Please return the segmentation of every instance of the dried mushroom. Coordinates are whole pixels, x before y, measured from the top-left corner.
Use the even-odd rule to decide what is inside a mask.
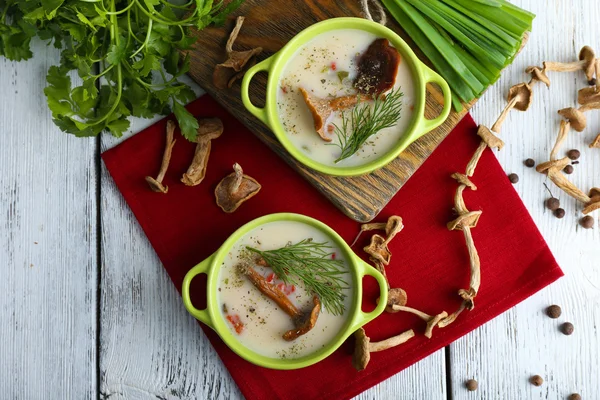
[[[380,235],[374,234],[371,239],[370,244],[363,249],[371,258],[380,262],[384,265],[389,265],[390,260],[392,255],[387,245],[387,240]]]
[[[530,86],[536,82],[540,82],[544,83],[549,89],[551,83],[545,72],[545,69],[540,69],[539,67],[535,66],[531,66],[526,69],[526,73],[531,74],[532,77],[529,83]]]
[[[244,202],[255,196],[261,190],[261,185],[253,178],[244,174],[241,166],[237,163],[233,165],[234,172],[228,175],[221,180],[215,189],[216,204],[227,213],[232,213]]]
[[[248,265],[240,264],[237,269],[242,273],[247,276],[250,281],[259,291],[272,300],[287,314],[292,318],[295,328],[284,333],[282,336],[286,341],[290,341],[294,340],[310,331],[315,325],[321,309],[321,303],[318,296],[313,296],[313,307],[310,311],[305,313],[299,310],[277,286],[269,283],[265,277]]]
[[[543,65],[545,71],[569,72],[573,72],[583,70],[585,73],[588,80],[592,79],[594,74],[596,61],[594,51],[588,46],[584,46],[579,53],[579,61],[566,63],[554,62],[544,62]]]
[[[558,135],[554,146],[551,152],[550,157],[551,160],[555,160],[562,145],[566,139],[571,126],[570,122],[561,119],[560,126],[559,135]]]
[[[471,181],[466,175],[458,173],[452,173],[451,177],[457,180],[460,184],[464,185],[472,190],[476,191],[477,189],[476,185],[472,182]]]
[[[199,127],[198,130],[197,143],[193,160],[186,172],[182,176],[181,181],[188,186],[195,186],[201,183],[205,176],[209,157],[211,149],[211,140],[218,138],[223,132],[223,126],[222,121],[218,118],[203,118],[198,120]]]
[[[168,193],[168,187],[163,185],[162,182],[166,174],[169,165],[173,147],[174,147],[176,141],[174,138],[175,126],[176,128],[175,121],[169,120],[166,127],[166,142],[160,169],[157,178],[155,179],[149,176],[144,177],[147,183],[154,192]]]
[[[490,129],[483,125],[479,125],[477,132],[477,134],[488,147],[492,148],[496,148],[499,150],[503,149],[504,143],[501,139],[494,135]]]
[[[245,69],[255,63],[256,56],[262,52],[262,48],[259,47],[244,51],[234,51],[232,48],[242,26],[245,18],[240,15],[236,20],[236,24],[228,39],[226,46],[226,51],[228,58],[225,62],[216,65],[213,74],[213,84],[219,89],[231,88],[234,82],[243,76]]]
[[[357,242],[361,234],[366,231],[377,230],[385,230],[387,238],[386,241],[389,243],[395,236],[398,232],[402,230],[404,226],[402,222],[402,218],[398,216],[393,215],[388,218],[386,223],[381,222],[371,223],[362,224],[359,232],[355,238],[351,245],[352,246]]]
[[[588,214],[596,210],[600,209],[600,188],[592,188],[589,193],[590,201],[588,202],[583,210],[583,214]]]
[[[360,99],[357,95],[342,96],[331,99],[323,99],[308,93],[305,89],[300,87],[299,89],[307,106],[309,109],[313,118],[315,130],[324,141],[331,142],[332,139],[326,132],[325,124],[330,115],[335,111],[343,110],[351,107],[357,104]]]
[[[393,288],[388,290],[388,299],[385,311],[389,313],[394,313],[399,312],[392,307],[396,305],[401,306],[405,306],[407,303],[407,294],[403,289],[399,288]],[[379,297],[376,301],[379,302]]]
[[[374,40],[367,49],[361,56],[357,63],[358,73],[353,85],[360,93],[373,96],[377,96],[388,91],[394,87],[398,68],[401,60],[400,55],[397,49],[390,45],[389,41],[384,38]]]
[[[522,111],[526,111],[530,106],[532,99],[532,88],[526,83],[521,83],[510,88],[507,98],[508,103],[491,129],[493,131],[500,134],[501,127],[508,114],[513,108]]]
[[[600,91],[598,86],[589,87],[583,88],[578,91],[578,104],[583,105],[598,102],[600,102]]]
[[[594,140],[590,143],[589,148],[600,148],[600,134],[598,134]]]
[[[404,332],[398,335],[380,342],[375,342],[371,343],[363,328],[361,326],[354,334],[355,342],[355,346],[352,363],[354,367],[357,371],[361,371],[366,368],[370,360],[370,353],[381,351],[397,346],[406,342],[410,339],[415,336],[414,331],[410,330]]]
[[[436,315],[432,316],[420,311],[413,308],[404,306],[394,305],[393,308],[394,310],[399,311],[408,312],[413,314],[424,320],[427,324],[426,329],[424,334],[427,338],[431,339],[433,330],[438,324],[441,321],[449,315],[444,311]]]
[[[559,110],[558,113],[565,118],[576,131],[580,132],[584,130],[587,124],[585,115],[578,109],[572,107]]]

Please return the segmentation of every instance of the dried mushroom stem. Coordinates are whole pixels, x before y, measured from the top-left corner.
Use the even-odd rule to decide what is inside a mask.
[[[224,128],[222,122],[219,118],[202,118],[198,120],[199,127],[197,131],[198,135],[196,140],[197,142],[193,160],[187,170],[182,176],[181,181],[188,186],[196,186],[202,182],[206,174],[207,166],[211,148],[211,141],[221,136]]]
[[[568,195],[584,203],[587,203],[591,201],[590,197],[588,196],[565,177],[566,176],[562,173],[562,169],[558,169],[556,166],[549,168],[546,172],[550,180],[551,180]]]
[[[492,126],[491,130],[495,132],[500,133],[502,124],[503,124],[509,113],[514,107],[518,100],[518,99],[514,98],[513,99],[509,101],[501,113],[496,121]]]
[[[374,230],[384,230],[386,226],[386,223],[367,223],[365,224],[361,224],[360,230],[350,246],[354,246],[360,237],[363,232]]]
[[[507,99],[508,103],[491,129],[496,133],[500,133],[502,125],[508,114],[513,108],[522,111],[526,111],[530,106],[532,99],[532,88],[526,83],[521,83],[510,87]]]
[[[410,330],[404,332],[398,335],[382,341],[380,342],[375,342],[371,343],[363,328],[361,326],[354,334],[355,342],[355,346],[352,363],[354,367],[357,371],[361,371],[366,368],[370,360],[370,353],[381,351],[397,346],[406,342],[415,336],[414,331]]]
[[[543,63],[545,71],[570,72],[575,72],[581,70],[585,72],[588,81],[592,79],[596,70],[596,63],[595,54],[592,48],[588,46],[584,46],[579,53],[579,61],[566,63],[554,62],[545,62]]]
[[[239,265],[238,268],[242,273],[246,275],[251,282],[259,291],[272,300],[287,314],[292,318],[295,328],[285,332],[282,336],[284,340],[289,341],[294,340],[310,331],[315,325],[321,309],[321,303],[318,296],[313,296],[313,307],[310,312],[304,313],[297,309],[296,307],[283,292],[274,285],[269,284],[265,278],[253,268],[247,265]]]
[[[402,218],[398,216],[393,215],[388,218],[386,223],[379,222],[375,223],[370,223],[362,224],[359,232],[352,243],[351,248],[357,242],[361,234],[366,231],[377,230],[385,230],[387,238],[385,243],[389,243],[395,236],[399,232],[404,228]]]
[[[174,121],[168,120],[166,128],[166,142],[160,169],[157,178],[155,179],[147,175],[145,178],[151,189],[155,192],[168,193],[168,187],[163,185],[162,182],[163,181],[169,166],[172,152],[174,146],[176,141],[174,138],[174,134],[176,126]]]
[[[478,163],[483,153],[487,147],[486,143],[482,141],[481,141],[473,156],[467,165],[466,170],[466,174],[469,178],[473,176]]]
[[[427,326],[424,334],[427,338],[431,339],[433,331],[436,325],[437,326],[439,322],[448,316],[447,312],[443,311],[441,313],[432,316],[423,312],[407,306],[394,305],[393,308],[394,310],[399,311],[408,312],[416,315],[427,323]]]
[[[458,309],[453,313],[444,318],[438,323],[438,327],[443,328],[444,328],[453,323],[458,317],[467,307],[467,301],[463,301]]]
[[[570,122],[561,119],[561,123],[559,133],[557,137],[556,142],[551,152],[550,156],[550,160],[556,160],[559,151],[567,137],[567,135],[570,129]]]

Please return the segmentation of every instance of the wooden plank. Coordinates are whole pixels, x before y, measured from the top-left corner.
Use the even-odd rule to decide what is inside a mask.
[[[104,398],[147,398],[151,397],[189,399],[243,399],[242,395],[198,325],[185,309],[180,297],[131,212],[122,198],[104,166],[102,166],[102,221],[101,342],[100,366],[101,376],[100,392]],[[424,398],[435,400],[446,399],[444,350],[440,350],[421,362],[360,395],[356,399],[389,398],[407,399]],[[156,120],[135,120],[126,138],[152,123]],[[110,148],[124,140],[103,135],[102,150]],[[199,95],[201,88],[189,82]]]
[[[197,50],[190,52],[192,64],[189,75],[233,114],[348,216],[358,221],[365,222],[373,219],[467,112],[457,113],[453,111],[444,124],[415,142],[388,166],[370,174],[359,177],[347,178],[332,177],[318,173],[302,166],[287,153],[267,127],[246,111],[241,101],[238,83],[231,90],[218,90],[212,83],[212,72],[216,64],[225,61],[224,45],[233,25],[231,18],[225,27],[206,29],[198,33]],[[246,49],[262,46],[264,50],[260,57],[265,58],[276,52],[296,34],[306,27],[326,18],[344,16],[361,16],[360,2],[355,0],[331,2],[297,0],[285,3],[277,3],[264,0],[246,0],[235,14],[247,16],[235,48]],[[436,116],[441,108],[439,101],[444,98],[437,86],[429,85],[425,115],[430,118]],[[255,99],[257,105],[264,104],[266,78],[265,74],[257,74],[251,86],[251,94]],[[420,58],[428,62],[422,54],[390,16],[387,26],[401,35],[412,47]]]
[[[1,397],[8,399],[40,399],[48,396],[77,399],[96,399],[96,292],[97,286],[95,168],[96,145],[93,139],[85,140],[65,135],[53,124],[43,92],[47,68],[59,62],[59,52],[43,43],[35,42],[32,49],[35,56],[33,60],[17,63],[0,58],[0,119],[3,123],[0,139],[0,261],[2,268],[0,283],[0,339],[0,379]]]
[[[556,110],[576,105],[576,91],[586,85],[584,74],[550,72],[551,88],[536,86],[532,108],[525,113],[513,112],[504,124],[501,135],[507,145],[497,156],[507,172],[516,172],[521,178],[515,187],[566,274],[564,278],[488,324],[451,345],[452,399],[494,398],[503,399],[566,399],[570,393],[577,392],[585,398],[600,398],[600,383],[597,378],[600,362],[596,356],[600,351],[598,324],[600,320],[600,229],[586,231],[577,226],[582,207],[561,192],[543,176],[523,166],[523,160],[530,157],[538,162],[547,161],[558,131],[559,119]],[[525,79],[524,69],[529,65],[541,65],[542,61],[573,61],[584,44],[599,49],[600,27],[597,23],[600,10],[583,0],[566,3],[559,0],[544,2],[532,0],[514,0],[515,4],[533,11],[538,15],[527,47],[496,85],[487,92],[472,110],[475,120],[491,125],[504,105],[504,98],[510,86]],[[583,133],[570,133],[563,151],[575,148],[582,150],[582,157],[570,179],[583,189],[600,185],[600,151],[586,147],[600,129],[600,115],[588,112],[588,127]],[[544,200],[549,196],[542,183],[547,183],[566,211],[565,219],[559,220],[543,207]],[[544,309],[551,304],[559,304],[563,310],[563,316],[556,321],[545,316]],[[557,328],[563,321],[570,321],[576,326],[573,336],[563,336]],[[479,380],[479,391],[472,395],[463,386],[465,380],[474,377]],[[542,375],[547,383],[538,389],[527,381],[534,374]],[[594,215],[598,228],[598,211]],[[480,260],[484,263],[494,260]]]

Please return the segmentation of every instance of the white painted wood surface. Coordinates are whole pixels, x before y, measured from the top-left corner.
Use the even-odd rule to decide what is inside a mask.
[[[237,399],[243,397],[194,320],[185,311],[177,293],[140,228],[103,165],[97,170],[97,154],[121,142],[105,135],[99,140],[68,137],[52,125],[42,92],[46,68],[59,60],[57,51],[37,43],[34,60],[19,64],[0,59],[0,116],[3,126],[0,136],[0,259],[2,270],[0,282],[0,399],[84,399],[91,398],[132,399]],[[497,156],[507,172],[516,172],[522,177],[516,188],[565,272],[565,278],[450,346],[364,393],[357,399],[531,399],[541,398],[562,399],[576,391],[588,399],[600,398],[599,364],[600,280],[600,229],[585,231],[577,226],[581,207],[548,184],[567,212],[564,219],[558,220],[542,207],[547,195],[543,187],[544,177],[523,166],[524,158],[546,161],[558,129],[557,109],[575,104],[575,91],[586,83],[581,75],[551,73],[552,89],[537,86],[533,107],[526,113],[512,113],[504,125],[502,135],[507,145]],[[590,1],[550,1],[520,0],[514,2],[539,14],[528,46],[494,87],[485,94],[472,112],[478,122],[491,125],[503,105],[508,87],[525,79],[524,68],[545,60],[570,61],[585,43],[600,50],[600,9]],[[587,149],[587,145],[600,130],[599,113],[589,114],[587,131],[571,134],[564,149],[579,148],[583,154],[572,178],[580,187],[600,186],[600,151]],[[551,321],[542,310],[552,302],[563,306],[563,318]],[[558,331],[559,323],[569,320],[575,324],[575,333],[568,338]],[[466,391],[464,381],[472,376],[480,382],[480,389],[473,393]],[[540,389],[528,384],[528,377],[539,373],[547,381]],[[127,137],[154,121],[135,121]],[[95,182],[100,181],[98,202]]]

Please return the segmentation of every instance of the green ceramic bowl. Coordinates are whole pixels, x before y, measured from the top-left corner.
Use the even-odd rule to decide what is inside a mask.
[[[380,315],[384,310],[387,300],[387,283],[382,274],[359,258],[336,232],[326,225],[319,221],[303,215],[288,213],[279,213],[261,217],[246,224],[233,233],[214,254],[191,269],[185,276],[182,289],[183,301],[188,311],[197,319],[213,329],[234,352],[251,363],[268,368],[286,370],[302,368],[317,363],[332,353],[357,329]],[[353,291],[354,295],[346,322],[343,328],[327,346],[304,357],[293,359],[275,359],[258,354],[242,345],[226,324],[225,320],[221,313],[217,297],[217,289],[220,266],[234,244],[250,231],[260,226],[275,221],[294,221],[303,223],[316,228],[327,234],[332,242],[342,251],[349,262],[349,266],[353,279]],[[376,308],[370,312],[361,311],[362,297],[362,278],[367,275],[372,276],[377,280],[380,291],[379,295],[380,301]],[[203,310],[196,309],[190,299],[190,284],[193,278],[202,273],[207,274],[207,308]]]
[[[449,115],[451,104],[451,93],[448,85],[443,78],[422,63],[403,39],[391,30],[380,24],[361,18],[333,18],[315,24],[302,31],[291,40],[277,53],[249,69],[244,76],[241,88],[241,95],[244,105],[250,112],[271,129],[278,139],[290,154],[301,163],[315,170],[326,174],[338,176],[354,176],[369,173],[386,165],[394,159],[414,141],[443,123]],[[339,167],[326,165],[309,158],[290,141],[278,116],[277,101],[277,94],[280,78],[288,62],[299,48],[321,33],[340,29],[358,29],[373,33],[379,37],[387,38],[400,53],[403,61],[409,64],[414,82],[414,109],[411,122],[401,139],[387,152],[368,163],[358,166],[351,166]],[[428,120],[424,116],[426,93],[426,85],[429,82],[435,83],[441,87],[444,97],[444,103],[442,112],[436,119]],[[266,100],[264,109],[253,105],[249,97],[249,86],[254,74],[265,70],[269,75],[266,91]]]

